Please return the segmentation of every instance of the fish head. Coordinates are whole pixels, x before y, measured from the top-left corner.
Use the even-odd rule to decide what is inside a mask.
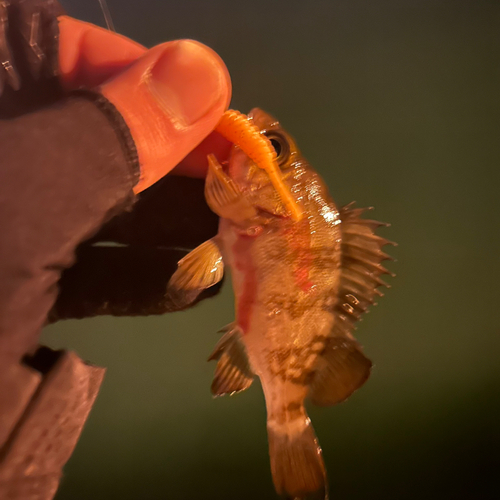
[[[280,217],[285,217],[289,215],[284,203],[266,171],[258,166],[245,152],[236,146],[231,150],[227,171],[229,176],[251,203],[260,212]],[[258,108],[253,108],[247,116],[262,134],[268,138],[276,153],[276,163],[279,167],[283,183],[288,187],[294,197],[300,196],[299,181],[298,177],[302,177],[306,172],[307,166],[294,140],[282,127],[277,119]]]
[[[239,226],[246,227],[264,226],[279,221],[292,221],[296,220],[290,210],[290,197],[303,216],[307,210],[306,205],[311,193],[310,187],[314,184],[323,186],[317,175],[302,156],[294,140],[283,128],[275,118],[258,108],[253,108],[247,116],[255,131],[268,139],[276,154],[274,161],[276,167],[279,183],[283,188],[280,193],[277,188],[275,175],[271,176],[267,169],[258,164],[257,153],[250,154],[235,144],[231,150],[228,160],[221,166],[213,155],[209,155],[209,167],[205,187],[205,197],[210,208],[222,218],[227,219]],[[283,190],[289,198],[283,199]]]

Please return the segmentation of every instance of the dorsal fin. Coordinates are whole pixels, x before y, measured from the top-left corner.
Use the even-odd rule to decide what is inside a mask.
[[[354,202],[340,208],[340,213],[342,237],[342,267],[339,292],[336,308],[337,319],[333,336],[350,336],[355,323],[372,304],[376,304],[375,297],[384,295],[376,288],[380,286],[390,287],[380,277],[384,274],[394,275],[380,264],[391,257],[381,250],[385,245],[394,243],[375,234],[377,227],[389,225],[372,220],[362,218],[362,213],[369,209],[353,208]]]
[[[341,272],[338,299],[334,309],[335,319],[333,330],[330,337],[326,341],[311,382],[309,395],[315,404],[325,406],[336,404],[346,399],[366,381],[370,374],[372,363],[363,353],[361,347],[354,339],[352,333],[355,323],[374,302],[375,296],[384,295],[376,288],[380,286],[390,286],[381,279],[382,274],[392,274],[381,265],[382,261],[391,258],[381,250],[383,246],[392,242],[375,235],[375,229],[385,224],[362,218],[362,214],[366,209],[354,209],[352,203],[340,209],[339,213],[341,222],[342,242]]]

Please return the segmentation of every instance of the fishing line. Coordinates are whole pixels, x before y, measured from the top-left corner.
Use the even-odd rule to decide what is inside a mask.
[[[99,0],[99,2],[108,30],[115,32],[116,32],[111,16],[106,0]]]

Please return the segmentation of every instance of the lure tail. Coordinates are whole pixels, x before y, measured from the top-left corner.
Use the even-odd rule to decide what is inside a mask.
[[[326,474],[321,450],[309,419],[302,405],[302,416],[284,424],[278,424],[272,421],[268,421],[268,436],[271,467],[274,485],[278,494],[289,500],[328,500]]]

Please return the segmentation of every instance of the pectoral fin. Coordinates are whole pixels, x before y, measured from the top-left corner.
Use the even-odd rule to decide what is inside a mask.
[[[178,262],[178,267],[168,283],[167,296],[179,307],[186,306],[192,303],[202,291],[216,284],[222,279],[223,275],[224,267],[220,251],[214,240],[210,239],[194,249]]]
[[[328,341],[319,361],[318,366],[311,384],[309,394],[313,403],[320,406],[328,406],[336,404],[348,398],[352,393],[363,385],[370,375],[372,363],[363,353],[360,346],[355,340],[345,337],[331,337]]]
[[[211,388],[212,392],[215,396],[221,396],[227,394],[231,394],[245,390],[252,384],[255,375],[251,369],[244,345],[241,339],[241,334],[239,329],[232,324],[230,328],[219,341],[208,360],[218,359],[216,370]]]
[[[237,223],[246,221],[257,216],[257,211],[241,191],[232,179],[223,171],[222,167],[213,155],[208,155],[209,170],[206,178],[205,189],[205,196],[207,203],[212,210],[221,217],[229,219]]]

